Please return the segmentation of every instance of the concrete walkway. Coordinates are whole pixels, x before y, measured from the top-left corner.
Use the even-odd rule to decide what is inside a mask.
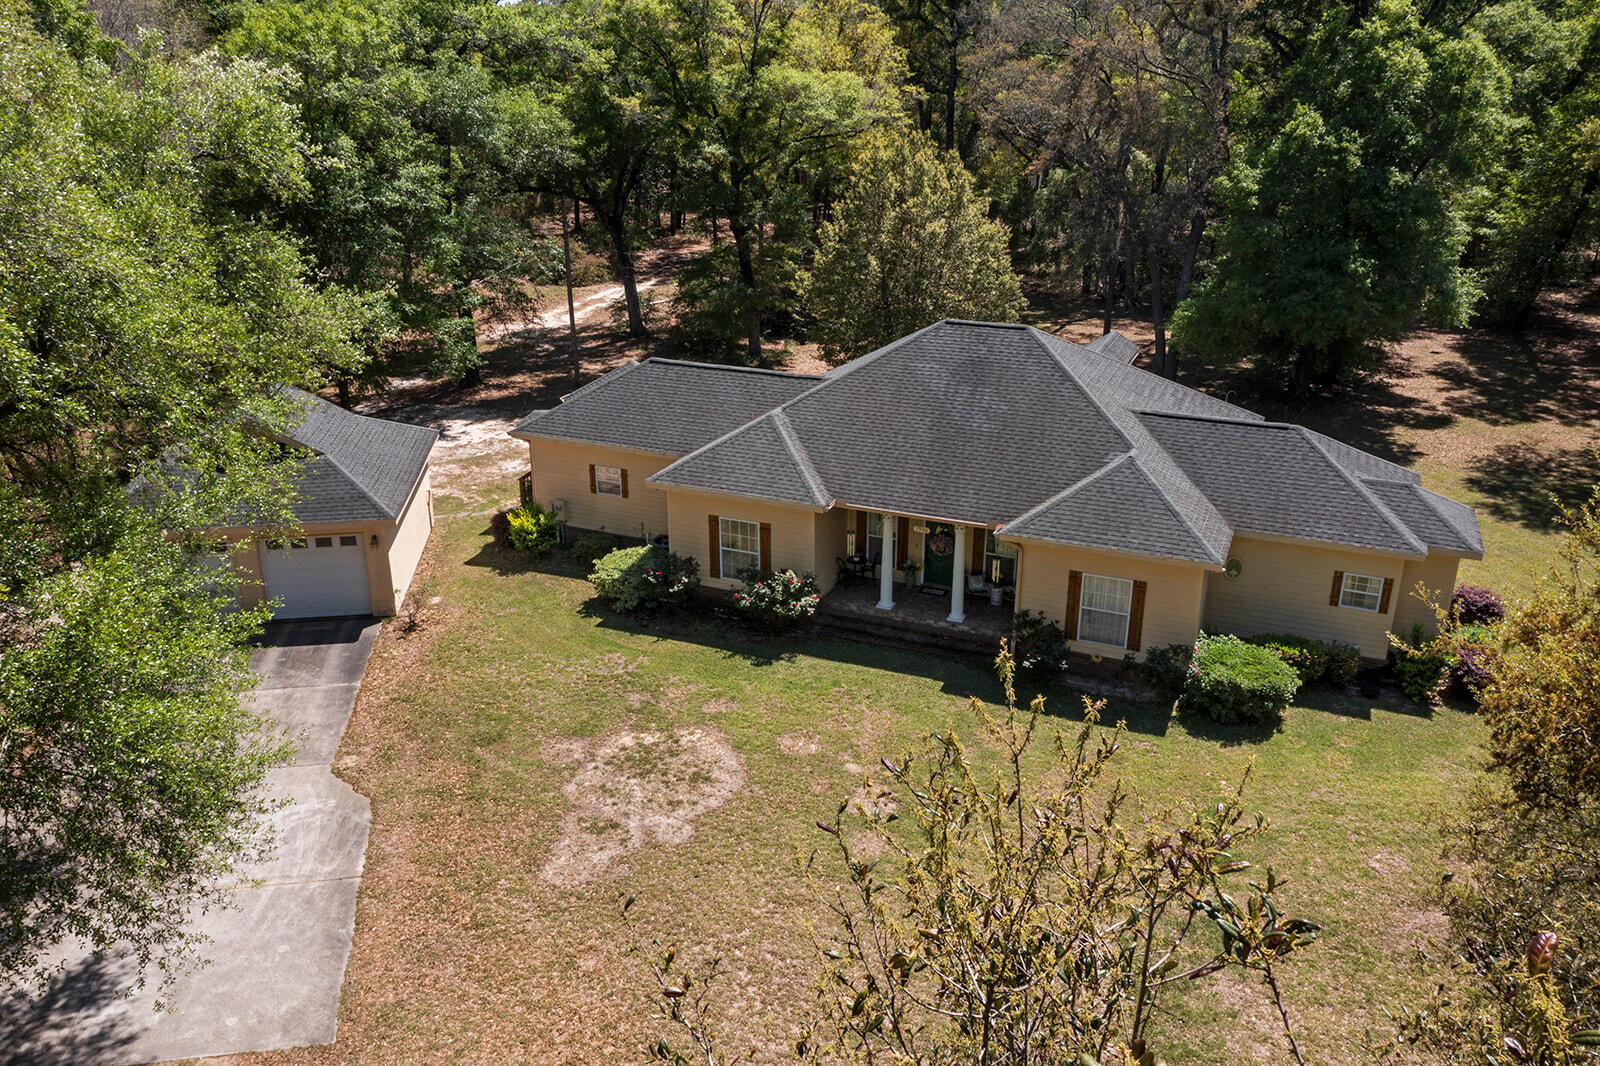
[[[370,822],[369,802],[333,775],[330,766],[351,711],[380,624],[371,618],[273,623],[251,661],[262,680],[251,701],[298,742],[294,763],[269,772],[266,789],[291,801],[274,816],[281,844],[272,859],[243,871],[259,885],[240,885],[233,906],[196,916],[193,926],[212,940],[199,953],[211,963],[178,979],[168,1000],[170,1012],[158,1014],[153,1010],[159,975],[152,975],[145,991],[126,999],[115,998],[117,989],[129,985],[137,970],[131,957],[74,957],[45,1000],[24,1011],[20,1026],[9,1034],[0,1029],[0,1064],[111,1066],[328,1043],[335,1039],[340,990],[353,936],[356,901]]]

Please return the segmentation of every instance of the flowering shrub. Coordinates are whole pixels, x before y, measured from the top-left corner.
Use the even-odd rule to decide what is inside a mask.
[[[1505,617],[1506,609],[1503,597],[1487,587],[1463,584],[1455,588],[1451,601],[1451,615],[1462,625],[1480,625],[1498,622]]]
[[[814,574],[796,575],[791,569],[775,572],[745,571],[740,576],[745,583],[743,588],[734,594],[735,608],[743,616],[763,628],[774,631],[789,630],[811,620],[821,599]]]
[[[538,503],[530,503],[505,513],[508,543],[513,549],[532,554],[541,554],[550,550],[556,545],[558,536],[558,522],[555,514],[545,511]]]
[[[1232,635],[1209,636],[1201,633],[1196,643],[1179,703],[1180,709],[1202,712],[1218,723],[1248,722],[1265,724],[1278,722],[1299,688],[1299,680],[1295,671],[1275,651],[1247,643]]]
[[[1022,609],[1014,614],[1011,641],[1011,651],[1017,669],[1037,674],[1058,673],[1066,668],[1069,662],[1069,649],[1065,634],[1061,627],[1045,616]]]
[[[625,613],[639,613],[683,606],[698,583],[698,564],[694,559],[676,555],[665,549],[651,546],[640,546],[612,551],[597,562],[590,578],[598,593],[616,609]]]

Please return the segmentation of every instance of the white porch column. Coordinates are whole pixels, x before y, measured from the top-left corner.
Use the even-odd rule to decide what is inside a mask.
[[[899,547],[895,542],[897,529],[897,517],[891,514],[883,514],[882,519],[882,558],[880,572],[880,600],[876,608],[888,611],[894,609],[893,590],[893,579],[896,555]]]
[[[969,527],[957,523],[954,527],[954,555],[952,571],[951,606],[948,620],[954,623],[961,623],[965,621],[964,600],[966,585]]]

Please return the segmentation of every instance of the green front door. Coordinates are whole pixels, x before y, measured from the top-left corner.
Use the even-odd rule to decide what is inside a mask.
[[[946,523],[929,523],[924,539],[923,580],[925,584],[948,588],[952,586],[955,544],[954,527]]]

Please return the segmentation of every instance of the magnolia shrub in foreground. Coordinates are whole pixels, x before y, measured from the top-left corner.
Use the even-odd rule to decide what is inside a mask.
[[[827,920],[816,938],[818,1013],[793,1046],[802,1063],[1154,1065],[1164,1029],[1176,1024],[1167,991],[1229,969],[1254,973],[1282,1024],[1288,1051],[1301,1062],[1277,981],[1277,968],[1315,939],[1318,926],[1283,913],[1276,899],[1282,883],[1270,867],[1259,873],[1236,852],[1267,828],[1264,818],[1245,814],[1241,786],[1212,804],[1146,813],[1110,770],[1123,730],[1097,728],[1098,706],[1086,703],[1086,722],[1072,735],[1052,735],[1048,758],[1034,751],[1045,708],[1040,697],[1024,712],[1016,707],[1011,655],[1003,648],[997,662],[1007,698],[998,716],[974,698],[971,711],[1001,757],[972,754],[953,732],[932,736],[922,751],[883,761],[883,777],[868,803],[841,806],[819,829],[827,837],[808,867]],[[678,1030],[648,1047],[649,1060],[677,1064],[726,1062],[725,1045],[710,1021],[721,960],[688,966],[658,944],[649,954],[660,1015]]]

